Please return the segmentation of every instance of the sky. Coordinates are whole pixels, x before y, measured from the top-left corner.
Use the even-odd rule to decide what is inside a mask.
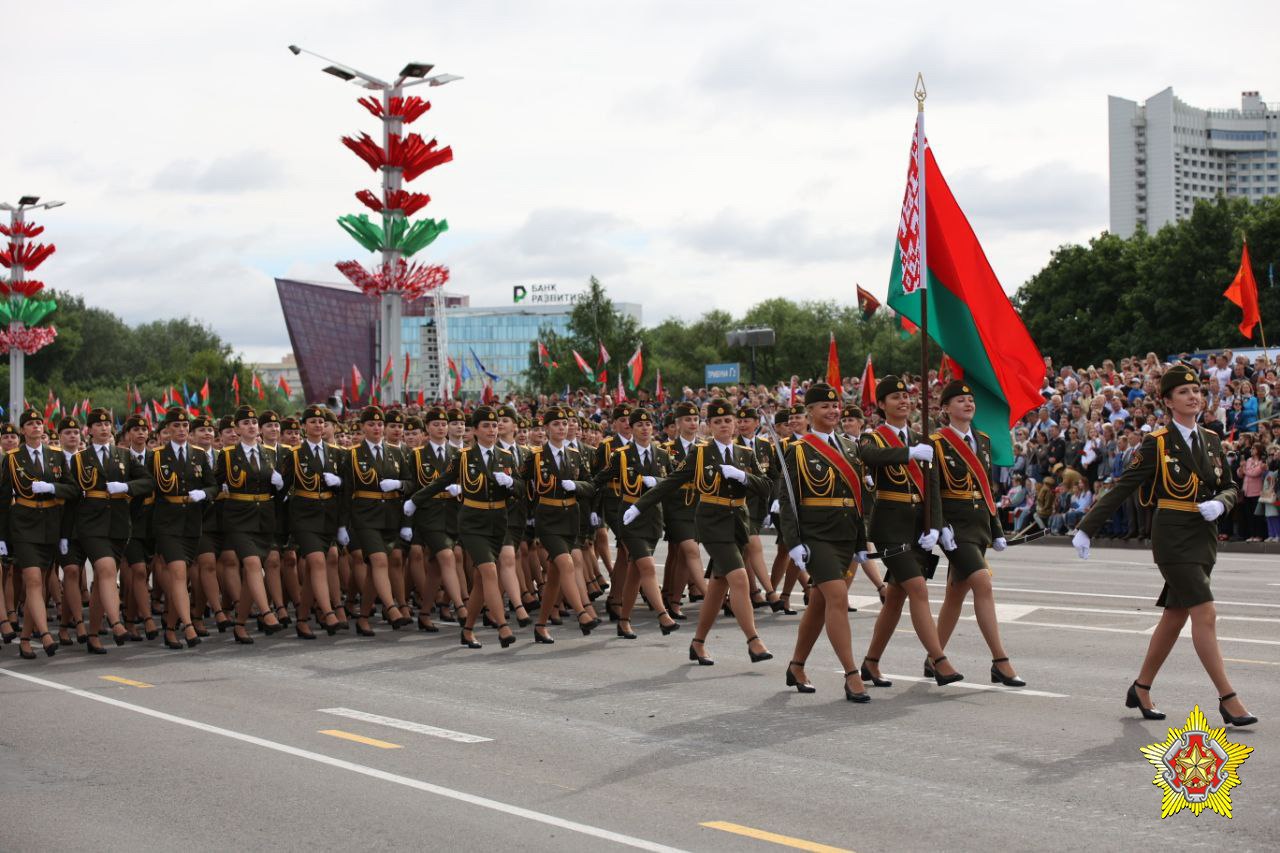
[[[1248,88],[1280,101],[1275,61],[1266,49],[1222,49],[1204,40],[1210,13],[1202,3],[955,3],[575,2],[326,2],[6,2],[6,105],[0,161],[0,200],[31,194],[68,204],[35,218],[59,249],[37,277],[134,322],[187,315],[207,323],[250,360],[271,363],[290,350],[273,278],[341,282],[335,261],[371,258],[337,227],[336,216],[367,211],[352,195],[379,180],[339,139],[380,127],[355,101],[364,91],[321,72],[324,62],[286,50],[293,43],[384,79],[413,59],[465,78],[440,88],[417,87],[433,108],[410,129],[454,148],[454,159],[408,186],[433,198],[421,215],[447,219],[451,229],[416,258],[451,267],[450,291],[470,294],[472,305],[510,305],[513,284],[553,283],[572,291],[597,275],[615,300],[642,303],[645,324],[722,309],[737,315],[772,295],[855,302],[855,284],[885,295],[916,110],[912,90],[917,70],[925,76],[927,132],[936,157],[1006,290],[1012,293],[1063,244],[1086,241],[1107,227],[1107,95],[1143,100],[1168,86],[1194,107],[1233,108]],[[1230,11],[1237,21],[1276,21],[1272,3],[1239,2]]]

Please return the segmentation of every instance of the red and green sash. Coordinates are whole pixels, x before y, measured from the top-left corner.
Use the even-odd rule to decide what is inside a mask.
[[[831,445],[809,433],[802,436],[799,440],[822,456],[841,476],[852,493],[860,516],[863,511],[862,503],[861,482],[849,461]]]
[[[990,514],[995,515],[997,511],[996,506],[985,469],[974,452],[956,433],[950,426],[939,430],[939,435],[951,446],[966,463],[979,486]]]
[[[924,473],[916,461],[909,459],[906,466],[909,475],[917,490],[922,497],[925,495]],[[896,430],[886,425],[877,426],[876,432],[890,447],[899,448],[905,448]]]

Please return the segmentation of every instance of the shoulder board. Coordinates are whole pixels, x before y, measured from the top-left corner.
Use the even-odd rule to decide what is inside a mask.
[[[1168,430],[1166,427],[1161,427],[1151,431],[1149,434],[1150,437],[1158,437],[1167,434]]]
[[[325,443],[326,447],[337,450],[345,450],[341,446],[335,443]]]
[[[983,432],[979,430],[975,430],[978,436],[985,438],[990,439],[990,436],[984,432]]]
[[[934,432],[929,435],[929,439],[936,442],[942,440],[942,432]]]

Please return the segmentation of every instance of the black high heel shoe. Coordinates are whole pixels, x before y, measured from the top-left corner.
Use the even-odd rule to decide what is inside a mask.
[[[317,637],[310,627],[309,620],[304,620],[300,618],[295,625],[295,634],[297,638],[305,640],[315,640]]]
[[[233,628],[235,623],[232,619],[227,618],[226,611],[218,610],[214,614],[218,632],[223,634],[227,630]],[[216,618],[221,615],[221,619]]]
[[[238,628],[245,631],[244,637],[233,630],[233,636],[236,644],[251,645],[255,642],[253,638],[248,635],[246,626],[246,622],[237,621],[233,624],[233,628]]]
[[[369,621],[365,618],[362,617],[356,621],[356,632],[358,636],[365,637],[373,637],[377,634],[370,628],[362,628],[360,625],[360,621]]]
[[[506,622],[504,622],[496,626],[499,632],[498,638],[499,638],[501,648],[506,648],[512,645],[516,642],[516,637],[513,631],[504,637],[501,632],[504,628],[510,631],[509,627]]]
[[[554,644],[555,641],[551,638],[547,632],[546,625],[535,625],[534,630],[534,639],[535,643],[544,644]]]
[[[870,695],[865,691],[854,693],[849,686],[848,679],[852,676],[862,677],[856,669],[845,674],[844,691],[846,700],[852,702],[862,704],[870,702]]]
[[[18,632],[14,629],[14,625],[17,615],[16,611],[6,611],[6,617],[16,617],[12,619],[8,618],[3,619],[3,624],[8,625],[11,630],[0,633],[0,640],[5,644],[9,644],[18,637]]]
[[[106,655],[107,651],[102,645],[100,640],[96,637],[88,637],[86,644],[86,653],[94,655]]]
[[[474,632],[472,639],[468,640],[466,635],[471,630],[464,627],[460,629],[460,644],[465,647],[471,649],[478,649],[482,648],[482,644],[474,640]]]
[[[799,681],[792,671],[791,667],[796,666],[803,667],[805,661],[791,661],[787,668],[785,682],[788,687],[794,686],[799,693],[816,693],[816,688],[808,681]]]
[[[923,674],[925,678],[935,678],[935,672],[932,663],[928,657],[926,656],[923,666]]]
[[[274,625],[266,624],[264,615],[257,616],[257,628],[268,636],[271,636],[283,630],[285,626],[277,619]],[[268,614],[275,618],[274,610]]]
[[[333,611],[328,611],[322,614],[321,621],[322,626],[329,636],[334,636],[339,628],[339,624],[336,620],[336,613]],[[335,622],[331,624],[325,621],[331,615],[335,617]]]
[[[37,658],[37,654],[30,647],[30,639],[20,639],[19,644],[19,655],[21,659],[28,660],[34,660]],[[25,649],[23,648],[24,644],[27,645]]]
[[[1150,685],[1144,685],[1139,683],[1135,680],[1128,689],[1125,702],[1126,707],[1140,709],[1144,719],[1151,720],[1162,720],[1166,718],[1165,714],[1152,707],[1143,706],[1137,694],[1137,689],[1150,690]]]
[[[936,672],[936,665],[941,662],[948,659],[944,654],[933,661],[935,674],[934,675],[935,681],[938,686],[943,686],[963,680],[964,676],[957,671],[951,675],[943,675]]]
[[[201,639],[198,635],[188,638],[185,635],[185,628],[192,628],[193,632],[195,631],[194,626],[190,623],[182,623],[180,621],[175,629],[175,637],[178,633],[182,633],[187,648],[193,648],[201,644]]]
[[[601,620],[598,618],[593,618],[584,624],[579,617],[587,612],[582,610],[579,614],[578,625],[581,631],[584,636],[590,635],[592,631],[601,624]]]
[[[280,606],[273,608],[273,609],[278,621],[283,627],[288,627],[293,621],[289,615],[287,606]],[[284,615],[279,615],[282,610]]]
[[[616,629],[616,635],[621,638],[632,640],[637,639],[637,635],[630,629],[624,630],[623,625],[625,623],[629,626],[631,620],[624,618],[618,621]]]
[[[609,622],[618,622],[621,618],[621,613],[620,606],[619,606],[606,602],[606,609],[608,616]]]
[[[772,659],[773,655],[767,650],[761,653],[756,653],[750,649],[750,644],[754,641],[759,639],[758,635],[752,637],[747,640],[748,650],[749,656],[752,663],[756,663],[766,661]]]
[[[1219,710],[1224,720],[1224,724],[1228,724],[1239,727],[1248,726],[1258,722],[1258,718],[1256,716],[1249,714],[1237,717],[1230,714],[1226,711],[1224,705],[1225,701],[1229,700],[1236,697],[1237,693],[1233,692],[1225,696],[1219,698]]]
[[[777,597],[773,600],[767,602],[772,612],[776,613],[783,612],[787,609],[787,605],[783,600],[781,594],[776,592],[774,593]]]
[[[155,627],[155,619],[152,615],[144,618],[143,623],[143,629],[146,640],[155,640],[160,634],[159,628]],[[152,628],[148,630],[145,626],[148,622],[152,624]]]
[[[992,683],[998,683],[1010,687],[1022,687],[1026,686],[1026,682],[1015,675],[1006,677],[1000,671],[997,665],[1002,662],[1008,662],[1009,658],[1005,657],[992,660],[991,675]]]
[[[714,660],[704,656],[695,652],[694,648],[694,644],[698,644],[703,645],[705,650],[705,643],[703,639],[699,638],[694,638],[691,642],[689,648],[689,660],[695,661],[701,666],[711,666],[715,664]]]
[[[176,650],[181,650],[185,647],[177,638],[177,629],[165,628],[163,632],[163,644],[167,649]],[[174,639],[172,641],[168,638],[173,635]]]
[[[109,628],[121,627],[121,633],[117,634],[112,630],[113,643],[117,646],[124,646],[128,640],[129,634],[122,621],[117,621],[110,624]]]
[[[659,626],[662,634],[665,636],[680,629],[680,624],[670,612],[665,611],[661,614],[659,614]],[[670,625],[665,625],[661,623],[661,618],[664,614],[673,620]]]
[[[881,688],[891,687],[893,682],[887,679],[873,675],[867,665],[868,662],[879,663],[879,658],[864,657],[864,661],[860,669],[860,677],[863,682],[870,682],[874,687]]]
[[[439,627],[430,622],[423,622],[423,613],[429,611],[421,611],[417,621],[418,630],[422,632],[435,633],[439,632]]]

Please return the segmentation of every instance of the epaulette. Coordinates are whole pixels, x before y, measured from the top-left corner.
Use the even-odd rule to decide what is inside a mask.
[[[979,430],[975,430],[978,436],[985,438],[990,439],[990,436],[986,433]]]
[[[1168,430],[1167,427],[1161,427],[1151,431],[1148,435],[1152,437],[1158,437],[1167,434]]]
[[[929,435],[929,439],[934,442],[942,440],[942,434],[939,432],[934,432]]]

